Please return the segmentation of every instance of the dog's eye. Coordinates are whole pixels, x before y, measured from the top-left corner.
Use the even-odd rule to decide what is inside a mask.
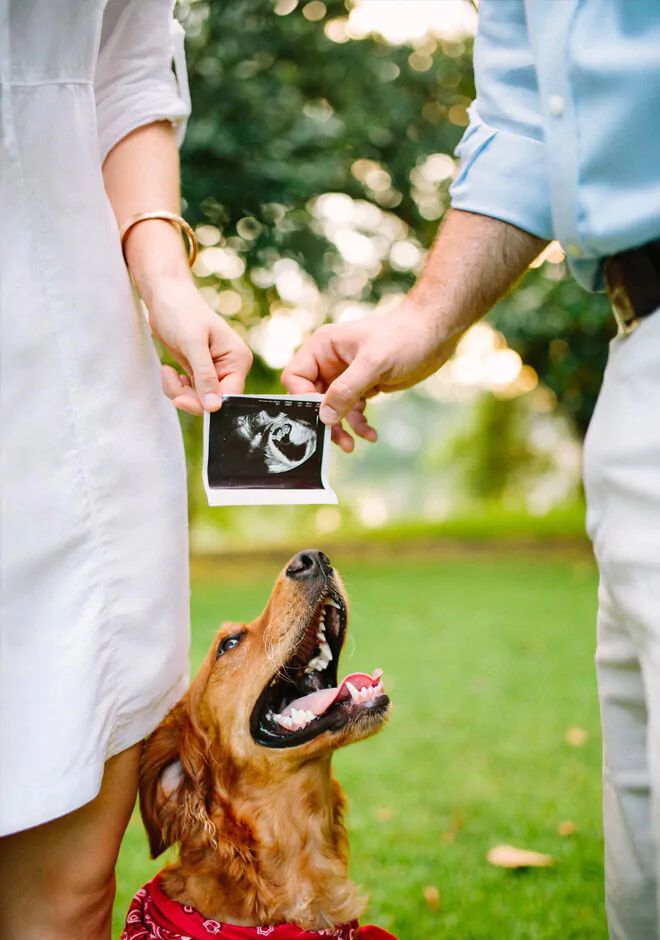
[[[225,653],[236,647],[240,642],[242,638],[242,634],[238,634],[227,637],[221,641],[217,649],[216,658],[217,659]]]

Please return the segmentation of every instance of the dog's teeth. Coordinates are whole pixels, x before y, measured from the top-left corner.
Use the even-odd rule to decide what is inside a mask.
[[[322,658],[328,663],[333,660],[333,656],[331,650],[327,642],[320,642],[319,650],[320,649],[320,658]]]
[[[288,720],[290,724],[286,726],[295,731],[304,729],[310,722],[314,720],[315,716],[313,712],[300,709],[291,709],[291,716]]]
[[[358,691],[356,687],[350,682],[346,682],[346,687],[350,694],[353,701],[358,700]]]
[[[326,660],[320,656],[317,656],[308,663],[304,670],[306,674],[309,674],[316,671],[320,672],[324,670],[328,664]]]
[[[328,598],[326,601],[326,606],[331,606],[337,609],[341,609],[340,605],[337,601],[332,598]]]
[[[376,687],[375,688],[376,693],[380,693],[384,691],[383,683],[379,681]]]

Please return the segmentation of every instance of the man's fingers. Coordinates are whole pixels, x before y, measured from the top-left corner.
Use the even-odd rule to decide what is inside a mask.
[[[319,373],[317,359],[309,343],[302,347],[296,354],[283,372],[281,378],[282,383],[290,394],[309,394],[318,392],[317,382]]]
[[[375,442],[377,439],[377,432],[375,428],[369,424],[362,410],[358,408],[353,408],[348,414],[346,419],[356,435],[370,442]]]
[[[351,453],[354,448],[354,441],[350,434],[339,424],[331,427],[331,440],[337,445],[346,453]]]
[[[340,422],[356,405],[359,400],[376,384],[381,372],[380,364],[364,355],[358,355],[342,374],[331,383],[327,391],[320,410],[320,418],[325,423],[334,425]]]
[[[281,381],[289,394],[299,395],[316,393],[318,390],[315,383],[306,378],[285,370],[281,377]]]
[[[204,331],[192,342],[186,352],[192,370],[194,385],[199,399],[204,409],[208,411],[215,411],[220,408],[222,401],[221,397],[220,384],[209,346],[209,335]]]

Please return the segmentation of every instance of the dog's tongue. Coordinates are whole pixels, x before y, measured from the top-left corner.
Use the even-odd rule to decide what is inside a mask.
[[[346,677],[339,686],[317,691],[292,701],[281,714],[286,717],[292,716],[292,709],[310,711],[317,717],[325,713],[335,702],[350,699],[351,695],[349,684],[359,692],[363,689],[377,686],[382,675],[382,669],[376,669],[371,676],[364,673],[355,673]]]

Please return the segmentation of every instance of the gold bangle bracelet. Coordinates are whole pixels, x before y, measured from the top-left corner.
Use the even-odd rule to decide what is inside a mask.
[[[192,267],[198,254],[198,241],[193,229],[187,221],[178,214],[165,210],[140,213],[129,218],[122,226],[119,233],[123,253],[124,251],[125,241],[128,234],[134,226],[144,221],[153,220],[160,220],[168,222],[181,231],[185,235],[187,242],[188,258],[189,266]]]

